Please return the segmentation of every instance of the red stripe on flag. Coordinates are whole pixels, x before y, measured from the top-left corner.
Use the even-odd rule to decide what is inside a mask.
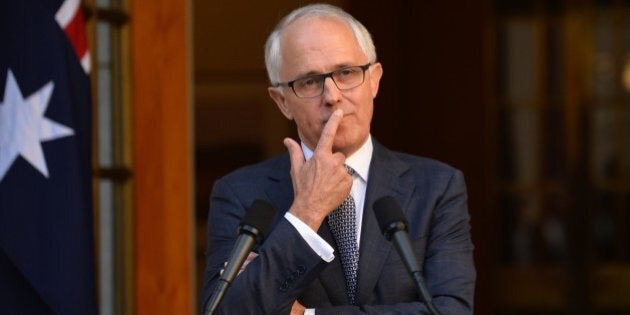
[[[70,22],[64,30],[65,33],[69,39],[77,55],[79,60],[81,60],[87,51],[87,41],[85,31],[85,23],[83,13],[80,7]]]

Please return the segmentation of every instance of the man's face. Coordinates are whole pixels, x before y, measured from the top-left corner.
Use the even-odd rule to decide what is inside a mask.
[[[330,77],[325,80],[323,95],[311,98],[298,98],[289,87],[269,88],[270,95],[287,118],[295,121],[301,140],[311,149],[315,149],[323,128],[331,114],[337,109],[343,109],[344,117],[337,130],[333,145],[333,151],[343,153],[347,156],[356,151],[366,140],[370,131],[370,124],[373,112],[373,100],[377,93],[382,70],[381,65],[377,62],[366,71],[363,84],[349,90],[340,91]],[[279,75],[281,82],[291,81],[308,75],[326,73],[345,67],[364,65],[369,61],[360,48],[349,26],[341,20],[326,18],[306,18],[294,22],[283,31],[281,39],[281,51],[283,59]],[[284,89],[283,95],[279,89]]]

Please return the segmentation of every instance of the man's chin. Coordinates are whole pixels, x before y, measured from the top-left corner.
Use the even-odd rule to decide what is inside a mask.
[[[347,138],[343,138],[339,139],[337,137],[333,143],[333,152],[341,152],[347,155],[350,150],[351,152],[353,145],[353,143]]]

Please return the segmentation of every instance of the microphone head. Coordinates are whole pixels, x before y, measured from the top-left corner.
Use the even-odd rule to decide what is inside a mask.
[[[239,227],[242,232],[247,232],[261,239],[266,236],[275,216],[277,211],[271,203],[263,200],[257,199],[252,204],[243,218]]]
[[[400,206],[392,196],[386,196],[377,200],[373,205],[374,212],[380,229],[385,235],[388,240],[391,238],[392,233],[397,231],[406,230],[407,226],[407,222],[403,212]]]

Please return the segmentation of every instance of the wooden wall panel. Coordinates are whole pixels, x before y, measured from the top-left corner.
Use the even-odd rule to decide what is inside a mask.
[[[136,314],[196,314],[194,282],[193,253],[192,150],[190,79],[190,9],[188,0],[132,0],[131,34],[132,38],[133,98],[135,194],[135,292]]]

